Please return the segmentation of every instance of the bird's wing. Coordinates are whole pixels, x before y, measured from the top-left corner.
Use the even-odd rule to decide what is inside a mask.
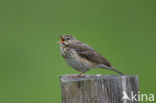
[[[76,50],[76,51],[80,57],[81,56],[83,58],[84,58],[94,63],[101,64],[103,64],[107,66],[111,67],[111,66],[110,62],[101,55],[98,53],[93,49],[89,46],[88,45],[81,42],[77,43],[74,43],[69,45],[69,48],[72,49]]]

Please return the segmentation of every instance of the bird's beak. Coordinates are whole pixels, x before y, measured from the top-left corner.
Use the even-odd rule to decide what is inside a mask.
[[[59,35],[58,36],[61,40],[57,43],[61,44],[65,41],[64,40],[63,36]]]

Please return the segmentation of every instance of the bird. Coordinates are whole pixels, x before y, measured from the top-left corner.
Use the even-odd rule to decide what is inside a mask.
[[[62,57],[65,59],[66,63],[74,69],[81,72],[82,73],[78,75],[78,77],[82,77],[83,73],[84,74],[91,69],[96,68],[102,68],[114,71],[121,75],[123,75],[124,74],[116,69],[117,68],[112,67],[112,64],[100,54],[88,45],[78,40],[74,37],[68,34],[63,34],[65,35],[59,35],[60,41],[57,43],[60,45],[60,49]]]

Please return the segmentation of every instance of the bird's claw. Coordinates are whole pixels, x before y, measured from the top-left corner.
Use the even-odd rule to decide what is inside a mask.
[[[82,78],[86,76],[87,75],[78,74],[80,75],[71,75],[67,77],[69,78]]]

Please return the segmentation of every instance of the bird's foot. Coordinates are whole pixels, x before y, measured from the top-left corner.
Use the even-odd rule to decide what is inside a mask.
[[[67,76],[70,78],[82,78],[86,76],[85,74],[78,74],[80,75],[75,75]]]

